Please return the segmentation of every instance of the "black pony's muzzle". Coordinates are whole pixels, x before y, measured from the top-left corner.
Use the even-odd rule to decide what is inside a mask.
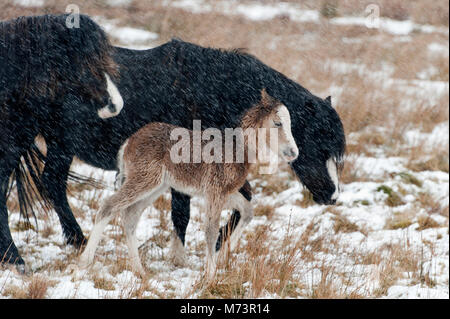
[[[111,113],[115,113],[117,112],[117,108],[115,104],[113,103],[111,98],[109,97],[108,99],[107,108]]]

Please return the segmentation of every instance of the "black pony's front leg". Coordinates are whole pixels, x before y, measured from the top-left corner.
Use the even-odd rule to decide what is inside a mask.
[[[227,224],[220,229],[218,239],[216,243],[216,251],[219,251],[222,246],[229,238],[237,226],[241,218],[241,213],[237,210],[233,210],[231,217]],[[251,189],[250,185],[247,180],[239,191],[243,195],[246,200],[250,202],[252,197]]]
[[[176,234],[180,240],[183,246],[185,243],[185,237],[186,231],[190,218],[190,197],[176,191],[172,189],[172,212],[171,216],[174,226]]]
[[[65,238],[67,243],[77,248],[82,247],[86,241],[81,229],[74,216],[68,203],[66,191],[67,191],[67,181],[70,168],[73,158],[73,156],[65,153],[63,149],[52,143],[49,143],[47,150],[47,155],[46,162],[42,176],[42,182],[46,190],[47,195],[53,206],[59,218]]]

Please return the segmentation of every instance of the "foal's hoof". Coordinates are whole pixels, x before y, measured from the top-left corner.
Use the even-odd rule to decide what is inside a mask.
[[[184,252],[179,254],[178,254],[171,252],[169,255],[169,259],[173,264],[174,265],[178,267],[185,267],[187,263],[187,259],[185,254]]]
[[[70,274],[74,274],[78,272],[79,272],[80,268],[78,265],[74,264],[69,264],[66,268],[66,272]]]
[[[168,256],[169,260],[176,266],[180,267],[184,267],[187,263],[186,251],[181,241],[177,235],[173,233],[172,232],[170,246],[170,250]]]

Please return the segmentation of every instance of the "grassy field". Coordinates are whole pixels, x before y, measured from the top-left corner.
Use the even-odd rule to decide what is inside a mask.
[[[138,235],[149,276],[136,278],[128,269],[126,247],[119,221],[109,226],[96,258],[97,262],[89,271],[74,271],[68,266],[76,262],[77,251],[64,245],[59,223],[53,211],[38,217],[38,225],[28,225],[20,219],[14,194],[10,201],[10,224],[16,244],[33,272],[29,277],[22,277],[9,270],[0,271],[0,296],[11,298],[239,298],[247,297],[294,298],[449,298],[449,292],[449,85],[449,9],[447,1],[359,1],[353,0],[299,1],[227,1],[64,0],[20,1],[0,0],[0,20],[26,15],[64,12],[68,4],[76,3],[82,12],[94,17],[106,30],[115,45],[142,49],[156,46],[176,37],[205,46],[228,48],[244,48],[270,66],[282,72],[318,96],[331,96],[344,125],[348,144],[345,167],[341,177],[342,193],[336,205],[331,207],[315,205],[308,193],[286,166],[278,174],[259,176],[253,173],[250,180],[254,191],[255,218],[246,230],[237,250],[222,260],[216,281],[208,287],[202,287],[204,236],[201,230],[202,201],[194,198],[187,238],[188,264],[176,267],[167,258],[172,226],[170,219],[170,193],[162,196],[154,207],[147,209],[138,228]],[[72,165],[75,170],[104,180],[108,188],[96,189],[86,185],[70,185],[70,204],[85,234],[89,234],[102,199],[112,193],[114,173],[94,169],[77,161]],[[368,28],[361,21],[368,3],[378,4],[380,15],[380,28]],[[39,6],[23,6],[32,2]],[[229,213],[223,212],[223,222]]]

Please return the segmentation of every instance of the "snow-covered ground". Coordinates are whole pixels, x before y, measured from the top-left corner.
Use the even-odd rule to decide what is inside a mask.
[[[381,145],[374,145],[369,155],[350,154],[347,159],[359,181],[344,184],[337,205],[332,208],[309,203],[301,184],[286,167],[274,177],[255,176],[250,180],[255,193],[253,203],[255,207],[271,207],[273,214],[257,214],[246,230],[234,257],[237,263],[243,263],[250,258],[245,248],[252,242],[253,235],[268,227],[266,243],[270,243],[270,256],[289,248],[286,238],[296,245],[302,239],[302,250],[294,255],[295,263],[291,278],[295,285],[283,296],[300,298],[315,296],[320,285],[330,284],[338,296],[349,296],[350,291],[359,297],[402,298],[449,298],[449,173],[441,171],[410,171],[405,157],[390,156]],[[169,242],[172,227],[169,213],[152,207],[146,210],[137,229],[137,236],[143,247],[144,260],[150,276],[143,281],[128,270],[118,267],[127,253],[120,226],[114,225],[107,226],[104,240],[97,251],[96,262],[90,271],[75,270],[67,265],[76,262],[76,251],[64,244],[56,214],[38,217],[38,229],[47,235],[21,229],[18,212],[10,214],[10,223],[14,239],[31,271],[40,274],[49,282],[47,298],[62,298],[197,297],[202,296],[202,290],[196,288],[203,275],[204,264],[201,199],[193,199],[191,206],[191,220],[187,230],[186,243],[188,262],[185,267],[176,267],[167,259]],[[177,0],[165,1],[167,5],[197,13],[220,12],[231,15],[240,15],[250,20],[268,20],[284,14],[299,23],[321,23],[319,11],[305,9],[295,4],[227,1]],[[448,81],[432,80],[433,68],[412,80],[394,78],[389,66],[377,69],[357,62],[350,63],[334,59],[325,62],[325,66],[344,76],[357,72],[375,80],[383,81],[385,88],[394,85],[402,89],[404,97],[399,107],[410,107],[413,98],[427,96],[436,101],[449,90]],[[112,194],[115,174],[77,163],[73,168],[78,172],[102,179],[108,185],[105,190],[85,188],[70,195],[70,203],[85,234],[90,233],[98,206],[104,198]],[[97,21],[119,45],[139,49],[149,48],[156,45],[159,35],[146,30],[119,25],[119,21],[96,17]],[[410,34],[418,30],[425,33],[447,34],[447,43],[435,42],[424,48],[429,54],[448,55],[448,29],[382,18],[380,29],[401,41],[411,41]],[[449,125],[448,121],[438,125],[428,133],[417,127],[404,132],[404,144],[397,146],[405,149],[426,145],[432,153],[435,145],[449,145]],[[13,297],[15,289],[26,289],[30,281],[10,270],[0,270],[0,296]],[[348,145],[354,145],[362,134],[384,132],[382,127],[367,126],[366,130],[348,135]],[[338,25],[364,25],[364,19],[356,17],[337,17],[329,22]],[[338,103],[343,88],[330,83],[328,90],[333,93],[334,103]],[[244,297],[253,297],[251,282],[242,283]],[[258,297],[278,298],[282,296],[266,289]],[[110,6],[128,5],[128,0],[107,0]],[[23,5],[39,5],[40,1],[15,1]],[[223,212],[223,222],[228,218],[230,212]],[[270,188],[270,183],[277,183],[277,189]],[[440,213],[446,206],[447,214]]]

